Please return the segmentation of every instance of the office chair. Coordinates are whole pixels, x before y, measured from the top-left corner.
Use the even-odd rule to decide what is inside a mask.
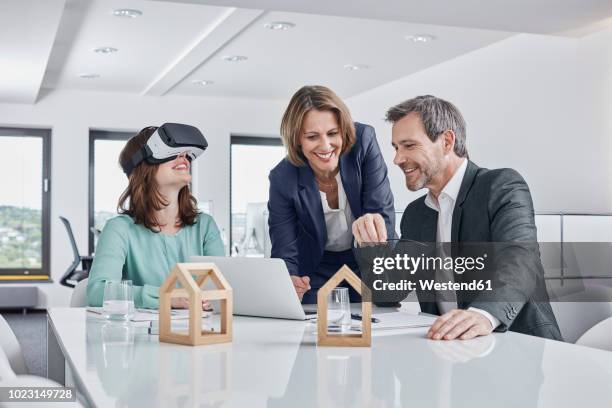
[[[87,300],[87,288],[88,278],[85,278],[77,283],[77,284],[73,291],[71,296],[70,307],[85,307],[88,305]]]
[[[566,342],[575,343],[588,331],[598,323],[612,316],[612,288],[606,286],[590,284],[592,285],[585,285],[582,290],[577,291],[571,287],[564,288],[548,289],[553,300],[550,303],[558,323],[563,338]]]
[[[12,371],[17,374],[28,374],[24,358],[22,352],[20,344],[14,333],[8,323],[2,315],[0,315],[0,351],[4,352],[9,365]]]
[[[600,322],[587,331],[577,340],[575,344],[610,351],[612,351],[612,317]]]
[[[16,375],[11,366],[9,361],[2,348],[0,348],[0,383],[4,381],[15,379]]]
[[[60,280],[60,284],[69,287],[74,288],[78,282],[88,277],[89,270],[93,261],[93,256],[84,256],[80,255],[78,249],[71,227],[70,222],[64,217],[60,216],[59,218],[63,223],[66,229],[74,254],[74,259]],[[76,270],[81,263],[81,270]]]
[[[2,348],[0,348],[0,388],[10,388],[14,389],[35,387],[56,388],[63,387],[63,385],[44,377],[17,373],[13,370],[9,360]],[[82,397],[77,394],[75,402],[69,402],[63,403],[40,401],[34,402],[29,406],[35,406],[38,408],[57,408],[58,406],[65,407],[73,407],[82,408]],[[22,401],[16,401],[10,402],[5,400],[5,402],[0,402],[0,407],[5,408],[19,408],[25,406]]]

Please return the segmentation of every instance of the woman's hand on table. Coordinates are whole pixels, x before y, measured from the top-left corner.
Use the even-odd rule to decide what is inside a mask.
[[[189,299],[187,298],[172,298],[171,304],[172,308],[179,309],[188,309],[189,307]],[[202,300],[202,310],[207,311],[211,311],[213,310],[211,305],[209,301],[205,300]]]
[[[293,284],[299,299],[301,302],[304,295],[307,291],[311,289],[310,284],[310,280],[308,276],[303,276],[303,277],[292,275],[290,275]]]

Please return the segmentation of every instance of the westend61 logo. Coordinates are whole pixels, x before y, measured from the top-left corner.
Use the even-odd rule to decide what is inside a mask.
[[[447,295],[451,298],[460,297],[462,302],[474,301],[479,297],[486,296],[486,292],[499,290],[505,301],[519,301],[525,292],[502,290],[507,284],[508,279],[532,282],[538,278],[535,297],[544,301],[549,300],[542,278],[545,270],[541,258],[542,250],[546,260],[553,260],[552,267],[559,269],[559,244],[543,245],[536,242],[421,242],[407,239],[391,241],[383,245],[363,245],[355,250],[364,286],[371,295],[373,303],[401,302],[414,290],[419,290],[419,302],[434,302]]]
[[[413,274],[419,271],[451,270],[458,274],[462,274],[467,271],[482,271],[485,267],[485,260],[488,254],[478,257],[458,257],[426,256],[422,254],[416,257],[410,256],[407,254],[397,254],[393,257],[377,257],[373,258],[372,271],[374,274],[379,275],[390,270],[401,270]]]

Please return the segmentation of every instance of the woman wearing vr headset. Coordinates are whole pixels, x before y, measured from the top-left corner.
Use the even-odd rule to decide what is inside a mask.
[[[270,189],[268,206],[272,258],[284,258],[298,296],[303,303],[316,303],[317,291],[344,263],[359,274],[357,263],[353,251],[352,225],[354,220],[366,214],[371,215],[379,237],[394,238],[395,220],[393,198],[387,176],[387,169],[378,145],[374,129],[370,126],[352,121],[348,108],[334,92],[324,86],[304,86],[294,94],[284,114],[281,125],[281,133],[288,155],[269,173]],[[360,301],[358,294],[350,287],[350,301]]]
[[[129,140],[120,155],[119,162],[128,177],[128,186],[120,197],[118,206],[120,215],[108,220],[100,236],[89,278],[87,290],[88,303],[92,306],[102,306],[105,281],[127,279],[133,281],[135,307],[158,309],[158,288],[164,281],[174,265],[179,262],[187,262],[190,256],[199,255],[224,256],[224,248],[218,229],[212,217],[198,212],[195,199],[189,189],[191,160],[201,154],[207,145],[203,135],[194,127],[177,124],[165,124],[161,127],[146,127]],[[187,299],[173,299],[173,308],[187,308]],[[205,301],[203,308],[208,310],[209,304]]]

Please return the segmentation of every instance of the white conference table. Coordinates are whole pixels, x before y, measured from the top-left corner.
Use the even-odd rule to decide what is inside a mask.
[[[425,338],[426,328],[374,332],[371,348],[317,347],[313,323],[234,316],[234,338],[233,343],[196,347],[159,343],[157,336],[147,334],[146,328],[110,323],[82,308],[53,308],[48,311],[49,378],[76,387],[86,405],[101,407],[316,407],[548,407],[607,406],[612,403],[612,352],[603,351],[514,333],[495,334],[469,341],[432,341]]]

